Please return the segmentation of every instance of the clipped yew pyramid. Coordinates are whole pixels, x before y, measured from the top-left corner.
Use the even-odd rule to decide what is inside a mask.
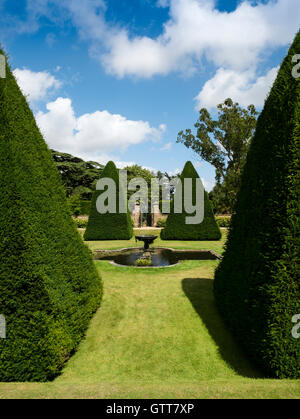
[[[167,219],[166,226],[161,233],[161,238],[165,240],[219,240],[221,237],[220,229],[216,222],[208,195],[206,191],[204,193],[204,220],[199,224],[186,224],[186,217],[192,216],[191,214],[187,214],[184,210],[184,205],[182,205],[183,210],[182,213],[174,213],[174,201],[172,201],[171,206],[170,213]],[[200,177],[192,164],[189,160],[185,165],[180,177],[182,184],[182,202],[184,202],[184,178],[196,179]],[[194,181],[193,186],[193,202],[195,204],[196,184]],[[175,194],[180,192],[176,191]]]
[[[102,291],[101,281],[94,266],[90,252],[83,243],[69,214],[65,196],[58,171],[54,165],[51,154],[37,126],[33,115],[7,64],[6,66],[6,78],[0,78],[0,272],[0,314],[4,316],[6,321],[6,339],[0,339],[0,381],[46,381],[56,376],[70,355],[75,350],[86,330],[90,319],[100,303]]]
[[[104,192],[102,191],[96,190],[93,194],[90,213],[87,227],[84,236],[85,241],[104,240],[129,240],[133,235],[133,229],[131,217],[129,211],[123,213],[119,211],[119,172],[114,163],[115,162],[109,161],[101,173],[100,179],[109,178],[113,180],[116,186],[116,213],[110,213],[108,212],[104,214],[99,213],[96,205],[98,197]]]
[[[293,62],[292,57],[300,52],[300,31],[280,68],[279,73],[258,120],[256,132],[249,151],[235,210],[224,257],[215,274],[214,289],[218,307],[224,318],[237,338],[253,360],[260,366],[267,376],[296,378],[300,378],[300,341],[291,331],[296,325],[292,320],[295,315],[300,313],[300,274],[299,270],[300,248],[299,216],[300,212],[300,168],[299,164],[300,148],[300,78],[296,79],[292,75]]]

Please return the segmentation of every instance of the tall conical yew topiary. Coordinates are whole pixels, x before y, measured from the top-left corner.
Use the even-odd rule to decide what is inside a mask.
[[[114,163],[111,161],[106,165],[101,174],[100,179],[108,178],[113,180],[116,187],[116,212],[114,213],[108,212],[104,214],[98,213],[97,204],[98,197],[104,192],[97,189],[93,194],[89,218],[87,227],[84,236],[85,241],[102,240],[129,240],[133,235],[133,229],[131,217],[129,211],[125,213],[119,210],[119,185],[120,181],[119,176],[119,172]]]
[[[174,208],[174,201],[172,201],[171,206],[170,213],[167,219],[166,226],[161,233],[161,238],[165,240],[219,240],[221,237],[220,229],[215,220],[210,201],[206,190],[204,193],[204,218],[201,224],[186,224],[186,217],[192,216],[191,214],[187,214],[184,210],[184,204],[182,206],[183,211],[180,213],[175,213]],[[180,177],[182,184],[182,204],[184,201],[184,179],[193,179],[193,186],[192,190],[193,196],[193,201],[195,204],[196,198],[196,186],[195,179],[200,178],[192,163],[189,160],[185,165]],[[180,192],[176,191],[175,194]]]
[[[299,32],[280,68],[279,73],[258,120],[256,132],[249,151],[231,227],[224,257],[215,274],[214,289],[217,304],[221,313],[237,338],[248,353],[268,376],[277,377],[300,378],[300,341],[295,334],[297,326],[292,322],[300,311],[300,279],[299,264],[300,248],[299,244],[300,184],[299,160],[300,152],[300,79],[292,77],[292,69],[295,64],[291,59],[300,52],[300,32]]]
[[[100,303],[102,291],[101,280],[92,261],[91,253],[82,241],[67,208],[67,203],[59,174],[53,162],[51,154],[37,126],[33,115],[7,64],[6,67],[6,78],[0,78],[0,275],[0,313],[6,320],[6,339],[0,339],[0,381],[46,381],[56,376],[70,355],[76,348],[84,334],[90,319]],[[4,54],[0,48],[0,54]]]

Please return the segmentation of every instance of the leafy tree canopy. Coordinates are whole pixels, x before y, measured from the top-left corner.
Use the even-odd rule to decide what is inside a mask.
[[[218,118],[214,120],[206,108],[202,108],[198,119],[194,126],[197,129],[195,136],[189,128],[185,132],[180,131],[178,135],[177,142],[182,143],[199,155],[201,159],[213,165],[216,170],[216,178],[217,184],[222,184],[231,209],[233,207],[240,184],[241,172],[244,165],[248,149],[255,130],[257,112],[254,105],[249,105],[246,109],[233,102],[229,97],[223,103],[218,105]]]
[[[79,196],[83,199],[91,199],[93,191],[100,176],[104,166],[96,162],[90,161],[87,162],[79,158],[66,153],[62,153],[51,149],[53,158],[62,178],[63,184],[65,188],[67,196],[75,195]]]

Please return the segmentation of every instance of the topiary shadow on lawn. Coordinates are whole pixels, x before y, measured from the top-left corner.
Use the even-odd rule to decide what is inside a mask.
[[[185,294],[190,301],[193,307],[207,328],[208,332],[215,342],[219,349],[219,352],[224,361],[241,376],[249,378],[264,378],[263,374],[256,369],[247,358],[243,351],[235,341],[232,335],[226,326],[217,310],[214,299],[213,292],[213,280],[206,278],[186,278],[182,280],[182,288]]]

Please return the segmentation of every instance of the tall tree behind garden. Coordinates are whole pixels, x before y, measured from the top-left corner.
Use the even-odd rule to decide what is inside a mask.
[[[74,196],[78,196],[83,199],[91,199],[93,191],[95,190],[96,184],[100,176],[104,166],[96,162],[89,161],[87,162],[79,158],[66,153],[62,153],[57,151],[51,150],[57,168],[60,172],[67,197]]]
[[[221,212],[232,211],[240,185],[241,173],[245,162],[248,149],[255,130],[257,112],[254,105],[249,105],[247,109],[240,107],[238,103],[234,103],[229,97],[223,103],[218,105],[218,119],[214,120],[206,108],[202,108],[198,119],[194,126],[197,131],[195,136],[190,129],[179,132],[177,142],[182,143],[188,148],[192,150],[199,155],[201,159],[213,165],[216,170],[216,182],[215,193],[211,194],[215,208]]]

